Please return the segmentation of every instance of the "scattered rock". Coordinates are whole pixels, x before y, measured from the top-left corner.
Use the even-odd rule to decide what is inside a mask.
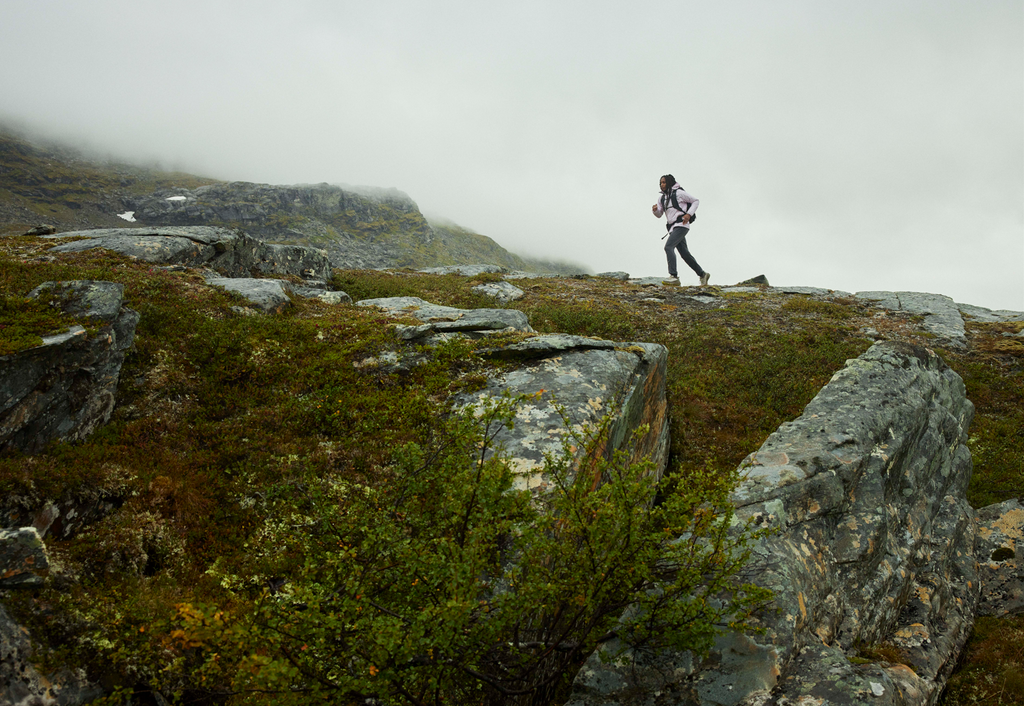
[[[599,273],[594,276],[597,278],[611,279],[615,280],[626,281],[630,279],[629,273],[621,271],[614,271],[612,272],[607,272]]]
[[[257,273],[289,274],[311,279],[328,280],[331,276],[331,266],[325,251],[299,246],[270,245],[249,236],[242,231],[210,226],[168,226],[155,228],[114,228],[67,232],[54,237],[64,238],[77,237],[81,239],[55,246],[52,252],[80,252],[96,248],[109,249],[137,259],[156,264],[213,268],[231,277],[249,277]]]
[[[38,225],[26,231],[23,235],[28,236],[36,236],[49,235],[58,232],[55,226],[42,224],[44,225]]]
[[[466,310],[433,304],[416,297],[394,297],[363,300],[357,302],[356,306],[374,306],[382,309],[390,315],[412,317],[429,324],[430,329],[423,329],[424,332],[462,332],[512,330],[524,332],[533,332],[526,315],[520,311],[508,309],[480,309]]]
[[[762,274],[739,283],[737,286],[769,286],[769,282],[765,275]]]
[[[505,268],[495,265],[477,264],[479,265],[458,265],[428,268],[417,270],[422,273],[446,275],[453,274],[471,277],[477,276],[481,274],[496,274],[506,272]]]

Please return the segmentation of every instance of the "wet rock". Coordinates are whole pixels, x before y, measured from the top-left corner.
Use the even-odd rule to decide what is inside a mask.
[[[114,407],[114,397],[125,353],[132,343],[140,314],[123,306],[123,284],[83,280],[55,283],[45,282],[30,293],[28,297],[37,297],[44,293],[52,294],[63,310],[84,320],[97,330],[91,336],[84,326],[73,326],[67,331],[43,338],[42,345],[8,356],[0,357],[0,449],[14,448],[27,453],[36,453],[52,441],[73,441],[85,438],[108,421]]]
[[[642,655],[649,668],[638,672],[601,663],[597,655],[590,658],[569,704],[655,704],[653,694],[681,680],[697,689],[698,703],[725,706],[756,703],[911,704],[934,704],[970,633],[979,593],[979,575],[974,557],[975,517],[964,496],[971,472],[971,457],[965,443],[973,412],[961,379],[930,350],[897,343],[879,343],[841,369],[796,419],[781,426],[742,466],[743,478],[733,497],[738,519],[777,531],[754,546],[749,572],[756,582],[773,590],[775,611],[760,617],[763,634],[720,636],[710,656],[689,675],[676,670],[679,654]],[[853,662],[859,647],[886,642],[903,652],[905,664]],[[622,682],[622,688],[597,694],[587,686],[602,669],[616,672],[601,678],[604,683]],[[621,662],[628,665],[636,655],[627,653]]]
[[[594,276],[597,278],[610,279],[624,281],[631,279],[629,273],[622,271],[613,271],[611,272],[607,272],[599,273]]]

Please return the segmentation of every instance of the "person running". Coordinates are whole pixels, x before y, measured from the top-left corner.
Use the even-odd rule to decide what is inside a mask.
[[[687,249],[686,236],[695,217],[695,212],[700,202],[679,186],[672,174],[666,174],[660,178],[661,195],[651,210],[656,217],[666,216],[667,222],[668,239],[664,248],[666,254],[670,279],[665,282],[671,284],[679,284],[675,252],[677,249],[684,262],[700,277],[700,286],[707,286],[711,274],[703,270]]]

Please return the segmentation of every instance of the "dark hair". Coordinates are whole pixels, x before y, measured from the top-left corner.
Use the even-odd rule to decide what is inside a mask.
[[[666,185],[669,189],[676,184],[676,180],[672,174],[664,174],[661,178],[666,180]]]

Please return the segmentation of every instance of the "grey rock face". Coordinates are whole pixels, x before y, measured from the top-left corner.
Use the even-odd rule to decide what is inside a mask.
[[[287,295],[286,283],[275,279],[233,278],[209,277],[206,282],[213,286],[219,286],[242,295],[256,307],[265,313],[279,313],[292,304]]]
[[[334,266],[350,268],[369,268],[388,267],[402,264],[403,254],[384,243],[374,242],[374,238],[387,233],[400,223],[402,233],[417,242],[430,243],[434,233],[413,200],[396,189],[365,191],[326,184],[286,186],[240,182],[202,186],[194,190],[177,189],[156,193],[141,199],[133,205],[136,219],[151,226],[199,226],[228,223],[236,224],[260,240],[323,244]]]
[[[1015,322],[1024,321],[1024,312],[1005,310],[992,310],[982,307],[964,304],[956,304],[962,315],[974,320],[984,322],[1007,322],[1011,321]]]
[[[923,328],[955,348],[966,348],[966,343],[964,322],[958,305],[949,297],[937,294],[910,292],[891,292],[873,291],[856,293],[855,297],[870,301],[878,307],[924,317]]]
[[[83,439],[108,420],[114,408],[114,395],[125,353],[132,342],[140,314],[122,306],[123,286],[115,283],[91,281],[74,281],[59,283],[47,282],[31,292],[29,297],[37,297],[44,291],[53,293],[69,313],[84,317],[99,327],[98,333],[91,338],[83,327],[77,326],[67,332],[44,338],[43,345],[9,356],[0,357],[0,449],[11,447],[29,453],[37,452],[52,440],[72,441]]]
[[[667,464],[669,436],[665,384],[667,350],[662,345],[643,343],[615,343],[573,336],[536,336],[491,354],[526,359],[515,370],[490,380],[483,391],[459,397],[459,404],[472,407],[487,399],[509,393],[513,395],[535,395],[535,399],[518,410],[514,429],[500,431],[495,439],[511,457],[520,486],[542,493],[549,487],[549,480],[543,470],[545,452],[560,456],[567,431],[559,406],[563,407],[572,430],[586,434],[593,430],[604,416],[615,413],[608,440],[597,453],[609,459],[616,450],[628,450],[631,462],[647,457],[654,461],[659,479]],[[636,438],[635,430],[648,423],[650,431],[644,438]]]
[[[525,332],[534,332],[525,314],[519,311],[507,309],[478,309],[466,310],[433,304],[416,297],[392,297],[363,300],[356,303],[357,306],[375,306],[394,316],[405,316],[415,318],[425,323],[427,327],[416,327],[414,335],[408,336],[409,339],[426,335],[433,332],[454,332],[495,331],[509,329]]]
[[[977,558],[980,563],[982,580],[982,592],[978,615],[1001,616],[1024,613],[1024,507],[1016,498],[978,510],[979,526],[977,549]]]
[[[61,233],[58,238],[79,237],[83,239],[55,246],[54,252],[80,252],[96,248],[104,248],[154,264],[177,265],[212,268],[224,272],[231,277],[248,277],[255,273],[291,274],[310,279],[330,279],[331,267],[326,252],[312,248],[270,245],[237,230],[207,226],[167,226],[169,227],[101,229]]]
[[[104,694],[100,687],[87,681],[84,674],[78,671],[63,670],[45,676],[39,673],[32,662],[32,647],[28,636],[22,628],[11,620],[4,608],[0,605],[0,704],[15,706],[75,706],[93,701]]]
[[[778,612],[762,616],[763,635],[722,634],[708,659],[690,673],[680,655],[627,655],[616,665],[603,665],[595,654],[577,678],[574,704],[658,704],[658,695],[690,684],[697,694],[695,703],[722,706],[771,703],[890,704],[934,704],[970,632],[979,591],[978,571],[973,552],[975,535],[974,512],[964,499],[972,463],[965,443],[973,412],[961,379],[929,350],[896,343],[879,343],[838,372],[793,422],[783,424],[743,466],[744,478],[733,496],[738,519],[778,530],[755,547],[750,576],[774,591]],[[899,647],[917,672],[902,664],[854,664],[849,657],[861,646],[886,642]]]
[[[42,585],[45,572],[49,566],[45,545],[35,527],[25,527],[16,529],[0,529],[0,589],[25,588],[34,588]]]
[[[585,434],[593,430],[606,415],[614,415],[609,434],[598,453],[608,457],[618,450],[626,451],[631,462],[646,457],[653,460],[659,478],[667,463],[669,437],[666,394],[667,349],[662,345],[643,343],[617,343],[577,336],[557,335],[532,336],[519,342],[485,351],[491,356],[522,361],[514,370],[489,380],[484,390],[457,398],[457,406],[475,407],[489,398],[510,395],[536,395],[534,400],[518,408],[514,430],[501,430],[495,440],[511,455],[521,485],[543,493],[549,482],[542,470],[545,452],[559,455],[568,429],[557,407],[563,407],[574,430]],[[447,335],[472,335],[487,331],[510,330],[533,333],[524,313],[508,309],[464,310],[436,305],[414,297],[361,300],[357,306],[375,306],[394,316],[417,317],[424,324],[398,328],[399,337],[407,341]],[[397,355],[390,360],[376,359],[364,362],[369,365],[403,366]],[[634,432],[643,425],[649,425],[647,435],[639,436]]]

